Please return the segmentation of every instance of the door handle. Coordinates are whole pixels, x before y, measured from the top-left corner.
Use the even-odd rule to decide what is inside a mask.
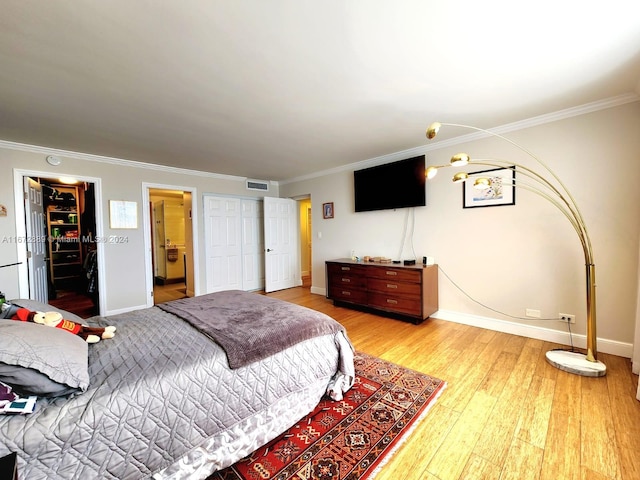
[[[272,249],[268,248],[266,250],[267,253],[273,251]]]

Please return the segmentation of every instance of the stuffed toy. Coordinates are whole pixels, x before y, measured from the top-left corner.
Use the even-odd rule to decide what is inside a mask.
[[[62,329],[79,336],[84,339],[87,343],[96,343],[103,339],[113,338],[116,330],[116,326],[98,327],[93,327],[77,323],[63,318],[62,314],[58,312],[45,312],[31,311],[25,308],[18,308],[11,318],[15,320],[25,321]]]

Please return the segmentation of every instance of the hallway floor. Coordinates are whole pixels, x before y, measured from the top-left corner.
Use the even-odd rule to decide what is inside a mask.
[[[184,282],[180,283],[171,283],[163,285],[154,285],[153,294],[154,300],[154,304],[158,304],[187,297],[186,296],[186,286]]]

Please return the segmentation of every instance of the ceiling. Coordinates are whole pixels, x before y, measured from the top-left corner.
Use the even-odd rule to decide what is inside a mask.
[[[255,0],[108,0],[3,0],[0,22],[0,140],[263,180],[286,180],[426,145],[424,130],[434,120],[490,128],[640,90],[640,3],[636,0],[611,0],[605,3],[579,0],[521,2],[510,0],[371,0],[367,1]]]

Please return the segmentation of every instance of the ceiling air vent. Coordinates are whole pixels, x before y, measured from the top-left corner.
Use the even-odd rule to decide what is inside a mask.
[[[254,180],[247,180],[246,183],[246,187],[248,190],[267,191],[269,190],[269,186],[268,182],[264,181]]]

